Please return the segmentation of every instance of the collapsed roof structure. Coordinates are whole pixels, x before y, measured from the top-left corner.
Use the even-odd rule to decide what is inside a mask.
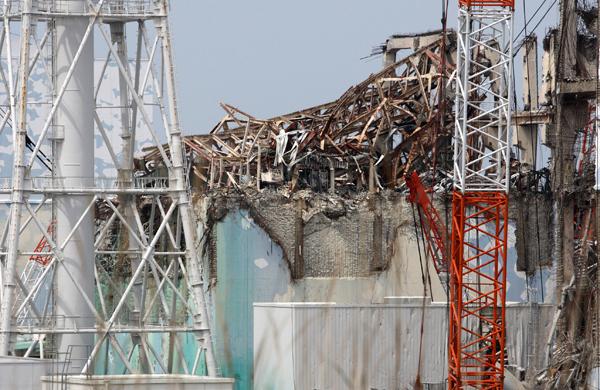
[[[295,112],[263,120],[230,105],[221,104],[227,115],[208,133],[186,137],[184,142],[188,151],[194,155],[193,175],[202,183],[201,187],[207,189],[236,186],[247,183],[252,176],[260,188],[260,181],[267,183],[291,182],[291,190],[310,187],[327,189],[396,188],[404,183],[403,176],[417,166],[424,172],[435,167],[437,153],[441,145],[448,146],[453,123],[451,119],[452,93],[446,93],[455,68],[451,54],[453,50],[452,34],[446,43],[438,33],[436,39],[403,59],[388,66],[347,91],[337,100]],[[147,161],[159,156],[157,149],[144,157]],[[329,172],[325,181],[315,177],[322,170]]]

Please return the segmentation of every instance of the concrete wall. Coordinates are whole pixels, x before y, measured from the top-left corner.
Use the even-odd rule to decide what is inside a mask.
[[[13,390],[39,390],[42,386],[41,381],[41,377],[48,374],[51,369],[51,361],[46,360],[10,357],[0,357],[0,389]]]

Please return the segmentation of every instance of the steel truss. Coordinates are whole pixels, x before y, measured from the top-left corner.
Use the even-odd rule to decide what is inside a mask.
[[[11,177],[2,180],[3,193],[10,194],[10,212],[0,238],[1,273],[0,355],[14,354],[16,338],[33,334],[32,343],[25,353],[28,357],[42,340],[52,340],[42,350],[66,353],[65,339],[84,343],[77,372],[104,374],[142,373],[155,374],[179,372],[216,375],[203,281],[202,265],[195,246],[195,225],[176,99],[168,0],[4,0],[0,5],[0,52],[3,58],[0,68],[0,105],[4,112],[0,118],[0,133],[12,131],[11,152],[13,158]],[[61,147],[68,141],[61,123],[66,97],[83,78],[79,73],[84,64],[92,62],[94,55],[105,59],[99,75],[97,68],[89,92],[93,102],[89,134],[92,143],[100,140],[114,167],[115,177],[61,175]],[[22,240],[23,231],[36,227],[50,250],[50,255],[33,284],[23,280],[19,272],[28,243]],[[98,95],[109,66],[118,68],[119,103],[112,106],[120,112],[118,136],[112,138],[105,126],[107,102],[99,102]],[[135,164],[135,156],[139,151],[140,123],[148,132],[159,155],[157,165],[163,173],[159,175]],[[62,53],[59,26],[68,26],[74,20],[82,26],[78,40],[71,43],[73,60],[60,70],[57,64]],[[35,101],[39,91],[32,91],[32,70],[42,69],[50,89],[47,100]],[[101,355],[106,363],[109,353],[124,366],[123,372],[109,372],[98,364]],[[40,105],[47,107],[45,120],[38,126],[31,120],[30,111]],[[183,353],[183,338],[191,334],[197,345],[191,358]],[[34,304],[49,285],[52,302],[42,311]],[[69,300],[84,311],[70,315],[56,311]],[[87,241],[92,249],[89,255],[73,258],[73,245],[85,246]],[[51,231],[40,210],[50,207],[56,223]],[[67,221],[61,213],[60,205],[72,200],[75,204]],[[39,162],[41,155],[53,164],[51,172]],[[154,125],[152,109],[159,113],[160,121]],[[26,321],[17,321],[24,313],[32,316]],[[62,296],[68,285],[73,297]],[[120,266],[106,267],[107,259]],[[15,43],[20,47],[20,56],[14,52]],[[127,39],[127,32],[133,32],[134,39]],[[148,336],[155,333],[163,335],[152,339]]]
[[[511,111],[509,98],[511,86],[508,78],[512,71],[512,10],[481,8],[461,8],[459,12],[458,52],[457,65],[458,66],[454,155],[454,179],[456,188],[461,191],[508,191],[509,167],[510,147],[509,128]]]
[[[450,269],[449,376],[449,389],[470,387],[487,389],[503,388],[504,369],[506,268],[506,256],[508,205],[508,197],[506,193],[494,192],[472,192],[464,194],[455,191],[453,198],[453,230],[451,246],[452,258]]]
[[[457,64],[456,120],[454,142],[454,183],[450,277],[449,363],[449,389],[471,388],[490,389],[503,389],[505,354],[505,328],[506,266],[510,161],[511,86],[512,64],[512,22],[514,1],[460,1]]]

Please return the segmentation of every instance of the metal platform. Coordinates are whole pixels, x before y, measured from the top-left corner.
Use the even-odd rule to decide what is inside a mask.
[[[102,18],[108,21],[126,21],[141,18],[165,16],[158,4],[159,2],[152,0],[105,0],[102,9]],[[97,0],[84,3],[72,0],[34,0],[32,6],[32,15],[41,18],[51,18],[63,16],[91,16],[95,14],[95,10],[90,7],[90,3],[96,6],[101,2]],[[0,5],[0,17],[6,16],[12,20],[20,20],[23,13],[24,0],[8,0],[6,9]]]
[[[117,375],[112,376],[70,376],[66,377],[56,376],[48,376],[42,378],[42,390],[55,390],[57,385],[66,390],[92,390],[97,389],[108,390],[112,389],[127,390],[143,389],[154,390],[171,389],[176,388],[180,390],[229,390],[233,389],[234,380],[225,378],[215,378],[184,375],[129,375],[125,376]]]

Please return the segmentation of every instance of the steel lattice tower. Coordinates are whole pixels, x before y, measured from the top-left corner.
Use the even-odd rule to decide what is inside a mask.
[[[110,354],[123,363],[125,373],[173,373],[175,365],[186,373],[216,375],[203,284],[202,265],[195,246],[195,224],[187,178],[187,165],[177,107],[168,0],[0,0],[0,51],[2,58],[0,69],[0,132],[12,132],[8,146],[13,160],[11,176],[1,182],[0,189],[11,208],[0,241],[1,270],[0,355],[14,355],[17,338],[31,335],[31,345],[24,354],[28,355],[42,342],[47,350],[70,355],[69,373],[108,373],[97,364],[100,357]],[[32,254],[22,248],[33,248],[35,243],[22,242],[23,231],[34,226],[50,248],[50,257],[33,284],[20,279],[19,266]],[[140,136],[143,128],[162,160],[157,167],[140,166]],[[117,104],[100,100],[99,92],[111,68],[118,76],[114,92]],[[99,175],[94,154],[100,146],[106,153],[114,169],[114,176]],[[191,358],[184,356],[182,341],[198,343]],[[107,110],[119,118],[110,135],[106,124]],[[42,77],[48,88],[47,100],[33,86]],[[51,221],[43,219],[39,211],[48,206],[52,211],[53,229],[47,229]],[[31,113],[43,107],[43,122],[34,121]],[[109,259],[115,267],[107,269],[100,262]],[[39,295],[48,290],[41,305]],[[31,318],[21,322],[24,312]]]
[[[510,168],[510,136],[511,108],[510,104],[512,67],[512,23],[515,0],[460,0],[457,66],[456,120],[454,140],[454,182],[450,277],[449,362],[449,389],[471,388],[490,389],[503,389],[504,370],[507,231],[508,225],[508,199]]]

